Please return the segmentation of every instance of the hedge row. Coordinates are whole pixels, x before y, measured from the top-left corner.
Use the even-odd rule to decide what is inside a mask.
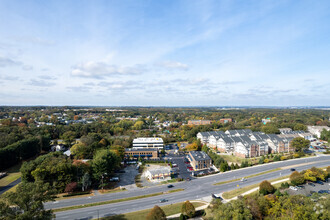
[[[48,138],[40,137],[33,137],[23,140],[19,141],[4,148],[0,148],[0,166],[1,170],[8,168],[16,164],[21,161],[32,157],[38,154],[43,149],[48,149],[49,147],[49,140]]]

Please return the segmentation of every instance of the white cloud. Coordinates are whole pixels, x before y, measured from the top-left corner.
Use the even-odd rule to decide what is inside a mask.
[[[164,61],[159,63],[155,64],[158,66],[159,66],[169,69],[188,70],[189,68],[190,67],[186,64],[180,62],[174,61]]]
[[[137,75],[141,74],[146,71],[145,67],[141,65],[137,65],[129,67],[127,66],[122,66],[112,65],[102,61],[97,62],[93,61],[89,61],[89,62],[79,64],[73,67],[71,72],[72,76],[91,78],[102,78],[117,75]]]
[[[4,57],[0,57],[0,67],[14,66],[18,66],[22,65],[22,63],[18,61],[8,58]]]

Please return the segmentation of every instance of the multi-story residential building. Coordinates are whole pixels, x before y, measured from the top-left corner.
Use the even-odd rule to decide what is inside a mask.
[[[309,132],[314,135],[318,138],[320,138],[321,137],[321,133],[323,130],[324,129],[328,131],[330,130],[330,127],[326,126],[309,126],[307,127]]]
[[[225,132],[201,132],[197,134],[197,138],[201,140],[203,144],[205,144],[210,147],[216,149],[221,152],[233,153],[238,156],[243,157],[255,157],[264,155],[270,153],[278,153],[285,152],[294,151],[294,149],[290,147],[290,143],[294,137],[303,137],[307,139],[311,137],[310,133],[302,131],[283,131],[283,134],[278,135],[274,134],[266,134],[262,132],[253,132],[249,129],[243,129],[241,130],[228,130]]]

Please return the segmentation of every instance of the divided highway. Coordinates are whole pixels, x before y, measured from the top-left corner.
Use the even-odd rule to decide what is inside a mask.
[[[330,166],[330,156],[322,155],[316,157],[297,159],[272,163],[245,168],[227,172],[195,179],[190,181],[175,183],[175,188],[181,188],[186,189],[183,191],[146,198],[117,203],[103,205],[59,212],[56,213],[56,219],[92,219],[100,217],[136,211],[151,208],[155,205],[165,205],[180,202],[187,200],[193,200],[209,196],[214,193],[217,194],[237,188],[238,183],[242,187],[258,183],[266,179],[270,180],[282,176],[288,175],[291,173],[290,168],[292,167],[299,171],[305,170],[314,166],[319,167]],[[71,206],[112,200],[137,196],[142,195],[168,191],[167,185],[162,185],[148,188],[128,190],[121,192],[71,199],[62,200],[54,202],[45,203],[45,209],[53,209]],[[270,170],[276,169],[277,168],[284,168],[284,169],[254,177],[248,178],[247,182],[242,182],[238,181],[221,185],[213,185],[214,183],[231,180],[248,176]],[[159,203],[159,200],[164,198],[169,201],[165,203]]]

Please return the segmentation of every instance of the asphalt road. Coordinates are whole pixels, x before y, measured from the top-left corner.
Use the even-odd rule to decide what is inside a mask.
[[[151,208],[155,205],[165,205],[180,202],[187,200],[193,200],[209,196],[213,193],[217,194],[237,188],[237,184],[242,187],[258,183],[266,179],[270,180],[282,176],[289,175],[291,172],[289,167],[293,166],[296,170],[301,171],[314,166],[319,167],[330,166],[330,156],[319,156],[316,157],[292,160],[273,163],[240,169],[224,173],[195,179],[191,181],[175,183],[175,188],[184,188],[184,191],[157,196],[136,200],[110,204],[60,212],[56,212],[56,219],[90,219],[129,212],[131,212]],[[81,198],[63,200],[55,202],[50,202],[45,204],[45,209],[64,207],[92,203],[130,197],[158,192],[163,192],[168,190],[167,185],[140,189],[134,189],[121,192]],[[214,186],[215,183],[240,178],[270,170],[284,167],[285,169],[262,175],[250,178],[245,182],[238,181],[226,184]],[[164,198],[169,201],[165,203],[160,203],[159,200]]]
[[[0,188],[0,196],[2,194],[8,190],[21,182],[21,178],[20,178],[16,180],[7,185],[7,186]]]

